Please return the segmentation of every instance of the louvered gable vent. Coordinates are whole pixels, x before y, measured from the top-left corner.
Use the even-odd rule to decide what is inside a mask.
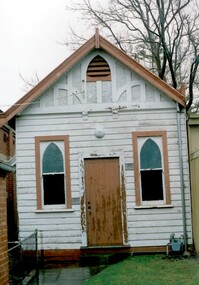
[[[91,81],[95,82],[96,81],[110,81],[111,79],[111,73],[110,68],[107,62],[99,55],[92,59],[92,60],[89,65],[87,69],[87,82]]]

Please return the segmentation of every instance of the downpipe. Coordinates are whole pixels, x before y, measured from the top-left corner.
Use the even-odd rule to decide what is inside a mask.
[[[180,104],[176,103],[177,108],[177,120],[178,136],[179,148],[178,146],[179,151],[179,155],[180,171],[180,178],[181,192],[182,206],[182,210],[183,228],[184,248],[184,255],[185,255],[189,254],[187,248],[187,234],[186,227],[187,229],[186,220],[186,214],[185,197],[184,178],[183,164],[182,147],[182,138],[180,118],[181,111],[180,110],[179,105]]]

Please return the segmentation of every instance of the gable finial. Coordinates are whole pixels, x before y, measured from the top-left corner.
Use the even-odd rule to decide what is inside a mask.
[[[100,44],[99,35],[99,28],[96,28],[95,31],[95,48],[98,48],[96,49],[100,48]]]

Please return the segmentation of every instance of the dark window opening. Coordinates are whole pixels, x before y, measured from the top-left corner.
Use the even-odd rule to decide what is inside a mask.
[[[163,200],[163,187],[162,174],[162,170],[142,170],[141,173],[141,178],[142,196],[142,201],[150,201]]]
[[[46,175],[43,175],[43,180],[44,198],[44,205],[52,205],[59,204],[57,205],[64,204],[65,204],[64,184],[64,174],[50,174]]]

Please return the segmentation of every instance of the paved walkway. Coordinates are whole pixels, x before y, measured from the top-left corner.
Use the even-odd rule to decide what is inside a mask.
[[[32,285],[78,285],[82,284],[85,280],[89,279],[92,275],[94,275],[103,269],[104,269],[105,266],[97,266],[95,267],[68,267],[62,268],[44,269],[40,269],[39,271],[39,275],[37,280],[35,279],[29,283],[27,284]]]
[[[87,267],[81,267],[79,268],[67,268],[47,269],[43,269],[39,271],[39,275],[38,280],[35,280],[34,283],[30,283],[31,285],[35,284],[36,285],[78,285],[82,284],[82,282],[90,277],[90,269]]]

